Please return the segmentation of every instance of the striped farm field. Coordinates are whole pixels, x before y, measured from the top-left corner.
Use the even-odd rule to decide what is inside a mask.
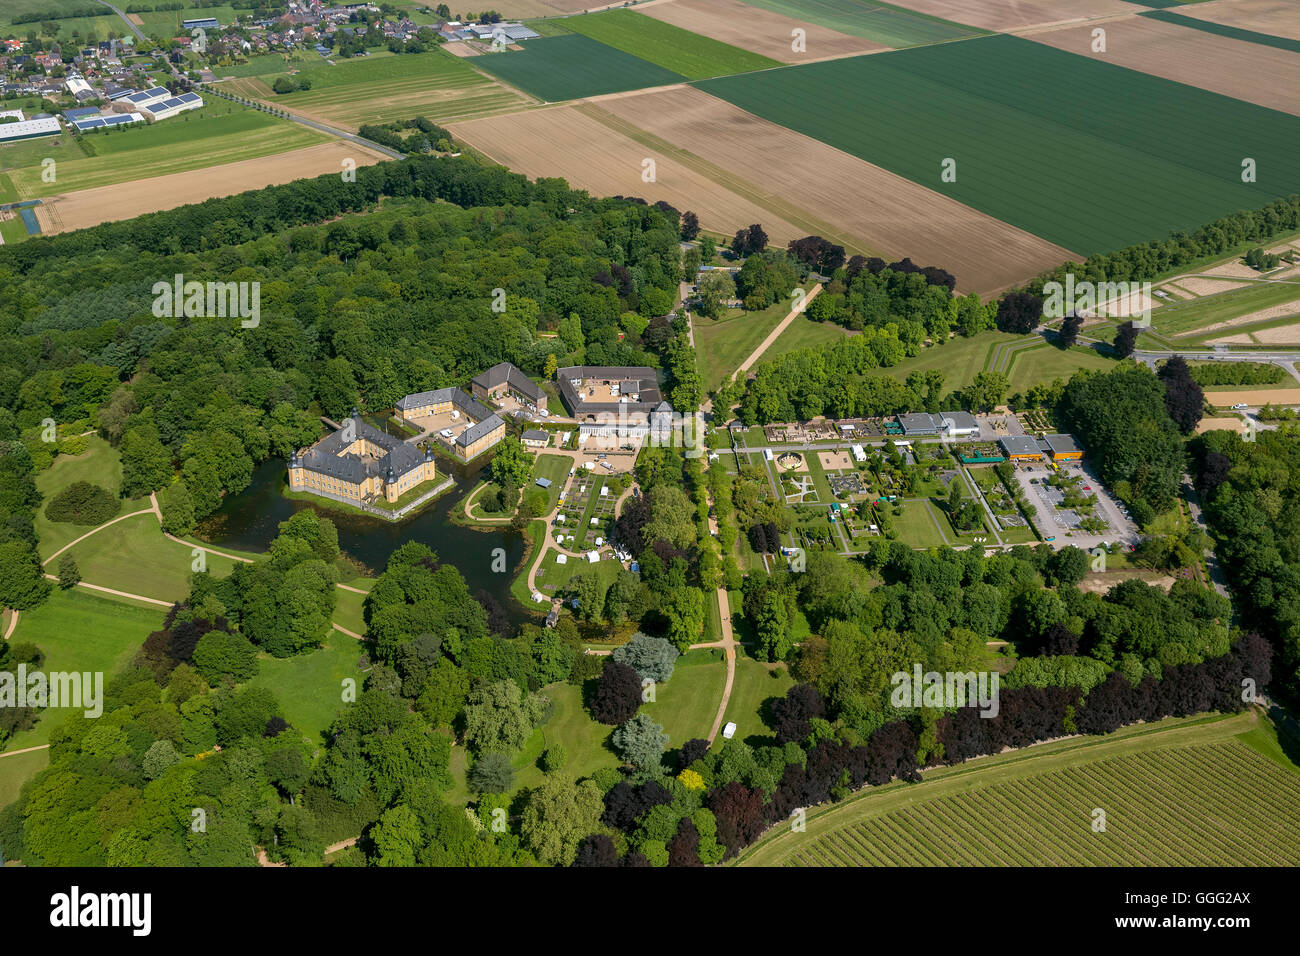
[[[889,48],[883,44],[782,15],[760,7],[748,5],[739,0],[662,0],[644,7],[644,15],[786,63],[791,63],[878,51]],[[795,29],[803,31],[804,49],[796,53],[792,39]]]
[[[974,36],[984,31],[939,17],[919,13],[875,0],[744,0],[750,5],[847,34],[853,35],[893,48],[901,48]]]
[[[740,865],[781,866],[1300,866],[1300,770],[1285,757],[1266,720],[1252,712],[1228,717],[1172,719],[1126,728],[1105,737],[1074,737],[927,773],[920,785],[893,784],[863,791],[842,803],[808,813],[805,833],[780,827],[740,856]],[[1104,812],[1104,830],[1093,831],[1098,809]]]
[[[698,79],[765,69],[782,65],[778,61],[629,10],[615,10],[602,13],[566,18],[562,23],[567,29],[691,79]]]
[[[993,31],[1006,32],[1034,26],[1135,13],[1133,5],[1125,0],[897,0],[897,5],[913,11],[952,20]],[[1156,6],[1154,2],[1143,6]]]
[[[683,82],[685,78],[678,73],[619,50],[579,33],[528,40],[522,49],[499,52],[474,58],[475,65],[499,77],[506,82],[545,101],[554,102]]]
[[[1015,36],[1003,35],[701,81],[694,85],[755,115],[805,134],[1054,243],[1086,255],[1162,237],[1300,190],[1300,118],[1213,93],[1058,50]],[[1250,183],[1242,182],[1243,156],[1272,172]],[[834,102],[836,110],[809,109],[809,104]],[[943,181],[945,167],[955,174],[955,181]]]
[[[436,123],[487,115],[528,105],[529,101],[510,89],[482,75],[464,61],[439,49],[427,53],[398,55],[380,53],[327,63],[322,60],[303,68],[290,78],[310,78],[311,89],[278,95],[271,91],[277,77],[286,73],[228,80],[221,83],[222,90],[271,104],[306,117],[356,131],[362,124],[392,122],[422,116]]]
[[[1092,26],[1087,23],[1033,33],[1029,38],[1061,50],[1193,86],[1300,116],[1300,41],[1282,40],[1290,49],[1276,45],[1261,45],[1236,35],[1188,27],[1191,23],[1209,27],[1217,26],[1187,17],[1167,19],[1142,15],[1109,21],[1106,25],[1108,41],[1106,52],[1093,51]],[[1268,76],[1269,82],[1259,83],[1260,76]]]

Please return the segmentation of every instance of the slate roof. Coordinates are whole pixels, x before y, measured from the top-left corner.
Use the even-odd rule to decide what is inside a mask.
[[[408,395],[396,402],[396,409],[403,410],[433,404],[441,404],[448,401],[477,421],[481,421],[495,416],[492,410],[461,389],[455,386]]]
[[[473,379],[472,383],[487,389],[493,389],[505,384],[536,402],[543,397],[542,390],[523,373],[509,362],[502,362],[490,368]]]
[[[325,437],[299,457],[300,464],[308,470],[354,484],[359,484],[368,477],[373,476],[400,478],[426,460],[425,454],[415,447],[370,425],[359,419],[354,419],[357,439],[365,439],[386,451],[377,461],[370,461],[354,454],[342,454],[345,447],[342,429]]]

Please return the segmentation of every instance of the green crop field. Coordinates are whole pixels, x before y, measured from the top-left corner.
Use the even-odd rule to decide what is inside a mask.
[[[55,192],[70,192],[271,155],[324,142],[328,137],[309,128],[211,97],[200,110],[154,124],[139,124],[84,136],[94,155],[86,155],[70,134],[0,150],[0,168],[4,168],[23,199],[45,196]],[[43,182],[41,160],[47,156],[56,159],[56,184]]]
[[[246,15],[251,13],[251,9],[237,10],[227,5],[197,8],[187,5],[185,9],[179,10],[149,12],[137,14],[141,22],[141,28],[147,35],[165,38],[188,35],[181,27],[182,21],[211,17],[216,19],[223,27],[228,26],[241,14]]]
[[[616,10],[608,12],[565,18],[563,23],[568,30],[578,33],[691,79],[697,79],[759,70],[781,66],[780,62],[730,45],[629,10]]]
[[[223,82],[222,88],[232,93],[261,101],[316,119],[355,130],[362,124],[392,122],[422,116],[436,123],[481,116],[525,105],[518,93],[488,79],[463,60],[438,49],[427,53],[395,55],[385,52],[335,61],[332,65],[319,58],[302,66],[290,79],[310,78],[311,89],[280,95],[271,90],[276,78],[286,72],[237,78]]]
[[[161,628],[166,608],[148,608],[111,598],[98,596],[83,589],[62,590],[56,587],[46,602],[35,609],[22,612],[11,641],[37,644],[45,654],[44,671],[103,672],[106,681],[131,659],[150,633]],[[6,744],[6,750],[16,750],[47,743],[51,729],[62,723],[62,709],[51,709],[42,715],[35,728],[15,734]],[[5,763],[0,760],[0,773]]]
[[[1011,865],[1294,866],[1300,863],[1300,770],[1265,739],[1271,731],[1253,713],[1230,717],[1171,720],[1124,729],[1105,737],[1073,738],[927,773],[919,785],[894,784],[864,790],[842,803],[810,813],[805,833],[779,828],[742,856],[742,865],[833,866]],[[1105,810],[1105,831],[1093,831],[1095,809]]]
[[[765,119],[804,133],[1083,255],[1150,240],[1300,191],[1300,118],[1006,35],[700,81],[695,85]],[[1253,183],[1242,183],[1243,156],[1270,172]],[[954,160],[956,181],[941,182],[942,163]],[[836,109],[809,109],[815,103],[835,103]]]
[[[871,0],[743,0],[750,5],[895,48],[901,48],[979,35],[986,31]]]
[[[112,36],[125,36],[131,33],[126,23],[106,9],[104,15],[59,18],[50,22],[57,26],[56,32],[48,35],[42,28],[42,21],[13,24],[10,18],[16,14],[12,9],[13,3],[6,0],[3,12],[0,12],[0,32],[11,34],[20,39],[25,39],[30,31],[49,39],[56,39],[62,44],[107,40]],[[86,9],[94,5],[75,0],[72,4],[62,5],[63,9]],[[31,5],[42,11],[50,9],[51,2]],[[22,0],[13,0],[18,4]]]
[[[568,34],[527,41],[522,50],[501,52],[473,58],[475,66],[492,73],[507,82],[543,100],[553,102],[683,82],[685,78],[681,75],[580,34]]]

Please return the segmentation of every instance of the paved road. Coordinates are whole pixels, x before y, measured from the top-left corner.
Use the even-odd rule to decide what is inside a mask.
[[[152,42],[137,25],[135,25],[123,11],[106,0],[97,0],[100,4],[109,8],[123,21],[140,42],[147,45],[147,48],[152,48]]]

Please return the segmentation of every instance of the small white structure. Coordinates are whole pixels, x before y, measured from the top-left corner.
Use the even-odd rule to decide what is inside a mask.
[[[531,596],[533,601],[540,603],[546,600],[545,596],[538,591],[534,590]]]
[[[599,562],[600,556],[598,552],[593,550],[586,553],[586,558],[588,562],[593,563]]]
[[[768,448],[764,448],[764,456],[765,460],[770,461],[774,461],[774,455],[772,449]]]
[[[603,538],[598,536],[595,540],[595,545],[599,548],[603,543]]]
[[[855,444],[851,446],[851,452],[855,462],[861,463],[866,461],[867,457],[863,446],[859,444]]]
[[[602,485],[600,491],[600,495],[605,496],[609,494],[609,487]]]
[[[729,722],[723,727],[722,735],[725,739],[729,740],[733,738],[737,730],[737,726],[735,722]]]
[[[599,523],[599,517],[592,517],[590,520],[590,526],[597,526]]]
[[[561,553],[556,556],[556,564],[562,565],[567,564],[567,555]]]

